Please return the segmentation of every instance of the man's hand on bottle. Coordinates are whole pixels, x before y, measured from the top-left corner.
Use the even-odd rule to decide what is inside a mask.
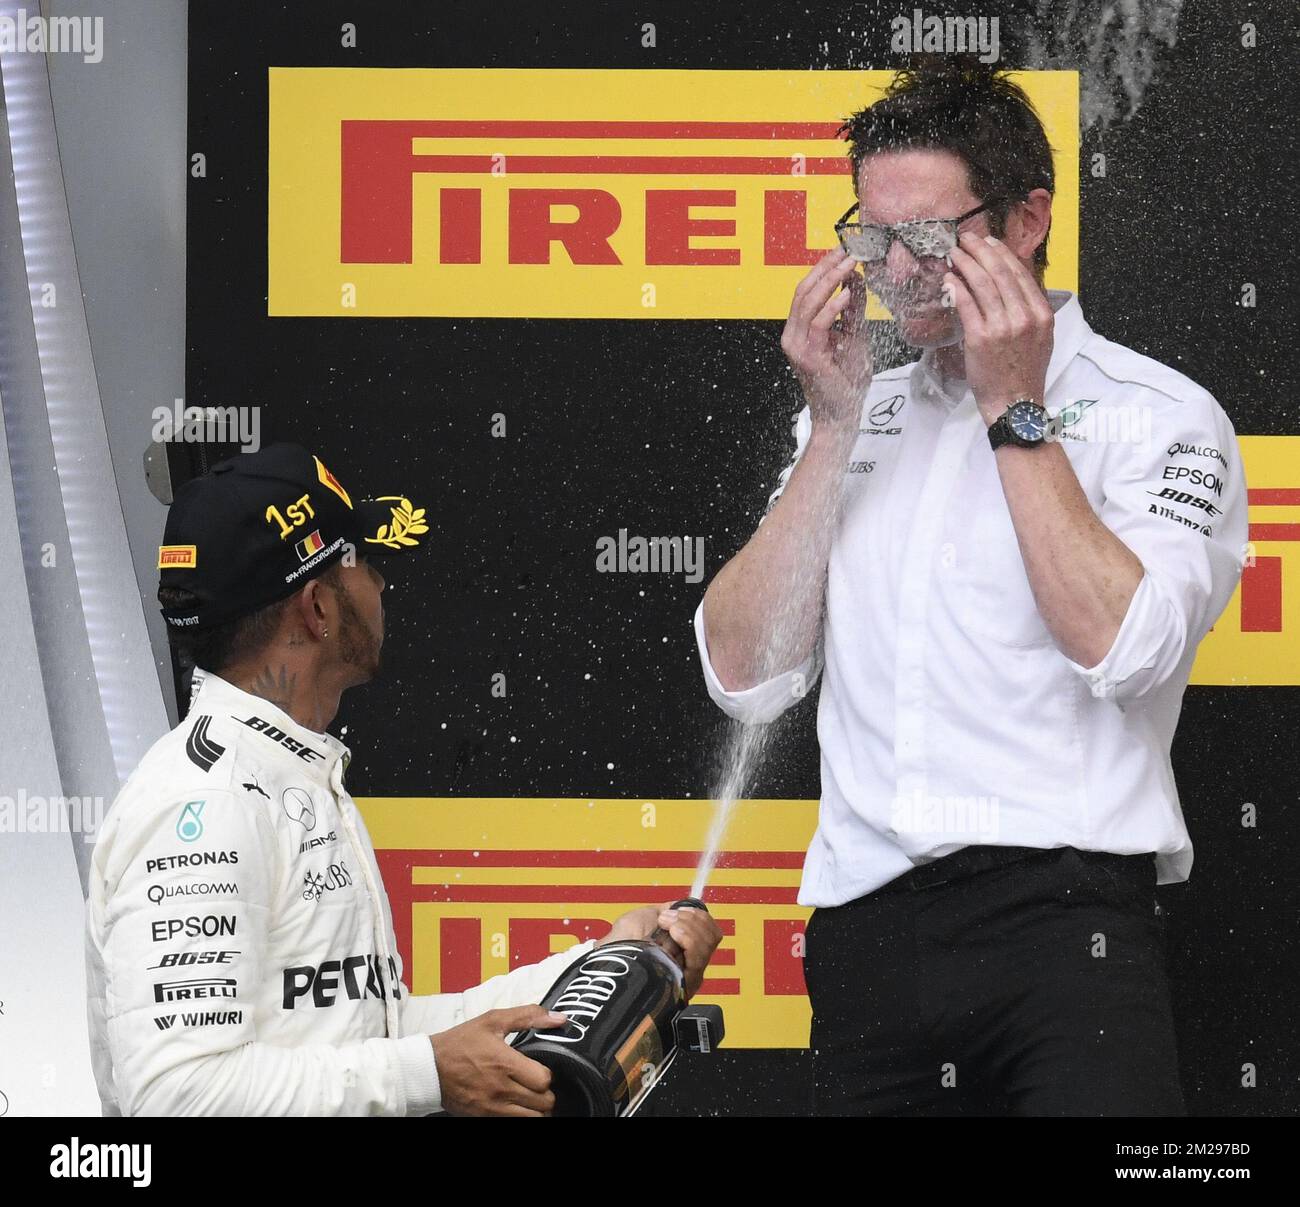
[[[666,907],[657,919],[657,925],[663,928],[682,950],[685,958],[685,987],[687,998],[693,997],[700,987],[705,969],[722,938],[722,932],[714,918],[706,911],[684,906],[676,909]]]
[[[551,1070],[524,1056],[504,1042],[506,1035],[532,1028],[555,1028],[567,1020],[563,1014],[550,1012],[537,1005],[492,1010],[430,1038],[434,1050],[444,1110],[453,1115],[534,1117],[548,1115],[554,1110],[556,1096],[550,1091]]]
[[[646,906],[631,910],[617,918],[610,931],[603,939],[599,940],[598,945],[629,940],[647,940],[658,925],[658,916],[669,906]]]
[[[671,901],[663,905],[642,907],[628,912],[618,918],[610,932],[600,943],[604,944],[626,940],[647,940],[656,929],[663,928],[682,952],[685,975],[684,980],[687,996],[691,998],[698,990],[703,978],[703,972],[722,938],[722,933],[716,922],[708,912],[686,907],[674,911]]]

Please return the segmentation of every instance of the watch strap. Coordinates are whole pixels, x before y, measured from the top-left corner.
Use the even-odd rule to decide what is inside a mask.
[[[991,448],[995,451],[1004,445],[1011,442],[1013,438],[1011,429],[1005,411],[988,427],[988,437]]]

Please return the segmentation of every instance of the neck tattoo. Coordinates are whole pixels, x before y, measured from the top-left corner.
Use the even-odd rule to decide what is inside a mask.
[[[298,673],[289,674],[286,666],[282,663],[276,676],[269,667],[263,667],[249,688],[250,692],[265,699],[291,715],[291,706]]]

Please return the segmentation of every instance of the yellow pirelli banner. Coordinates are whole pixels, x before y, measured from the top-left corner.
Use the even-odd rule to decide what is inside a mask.
[[[1249,508],[1249,545],[1241,581],[1221,617],[1199,647],[1190,682],[1202,685],[1237,686],[1286,686],[1300,684],[1300,437],[1272,436],[1245,436],[1238,439],[1246,474]]]
[[[432,316],[656,319],[783,319],[798,281],[834,239],[833,224],[855,199],[846,143],[835,133],[845,118],[881,96],[892,71],[803,71],[270,68],[269,77],[268,313],[273,316]],[[1047,286],[1077,291],[1079,164],[1077,72],[1025,72],[1014,75],[1038,108],[1055,153],[1056,189]]]
[[[614,919],[631,908],[679,898],[687,893],[714,814],[713,802],[700,800],[508,799],[425,799],[369,798],[358,801],[375,845],[392,908],[398,941],[415,993],[454,992],[606,932]],[[725,934],[697,1000],[724,1005],[727,1047],[803,1047],[808,1041],[810,1012],[802,975],[803,927],[810,912],[795,903],[804,855],[816,825],[817,802],[754,799],[737,805],[706,894],[710,908]]]

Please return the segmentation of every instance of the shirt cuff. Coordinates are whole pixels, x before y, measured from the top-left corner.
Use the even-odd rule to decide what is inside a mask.
[[[728,715],[745,723],[754,724],[770,722],[805,695],[815,682],[819,668],[817,650],[813,651],[797,668],[743,690],[729,692],[723,687],[712,666],[707,652],[702,601],[695,614],[694,623],[697,644],[709,697]]]
[[[1092,696],[1098,698],[1114,698],[1120,686],[1139,672],[1154,667],[1160,650],[1164,609],[1154,582],[1145,572],[1136,589],[1124,619],[1110,649],[1099,663],[1089,669],[1067,658],[1066,663],[1088,682]]]
[[[403,1098],[405,1114],[409,1116],[427,1115],[442,1110],[440,1083],[433,1046],[428,1035],[418,1034],[393,1040]]]

